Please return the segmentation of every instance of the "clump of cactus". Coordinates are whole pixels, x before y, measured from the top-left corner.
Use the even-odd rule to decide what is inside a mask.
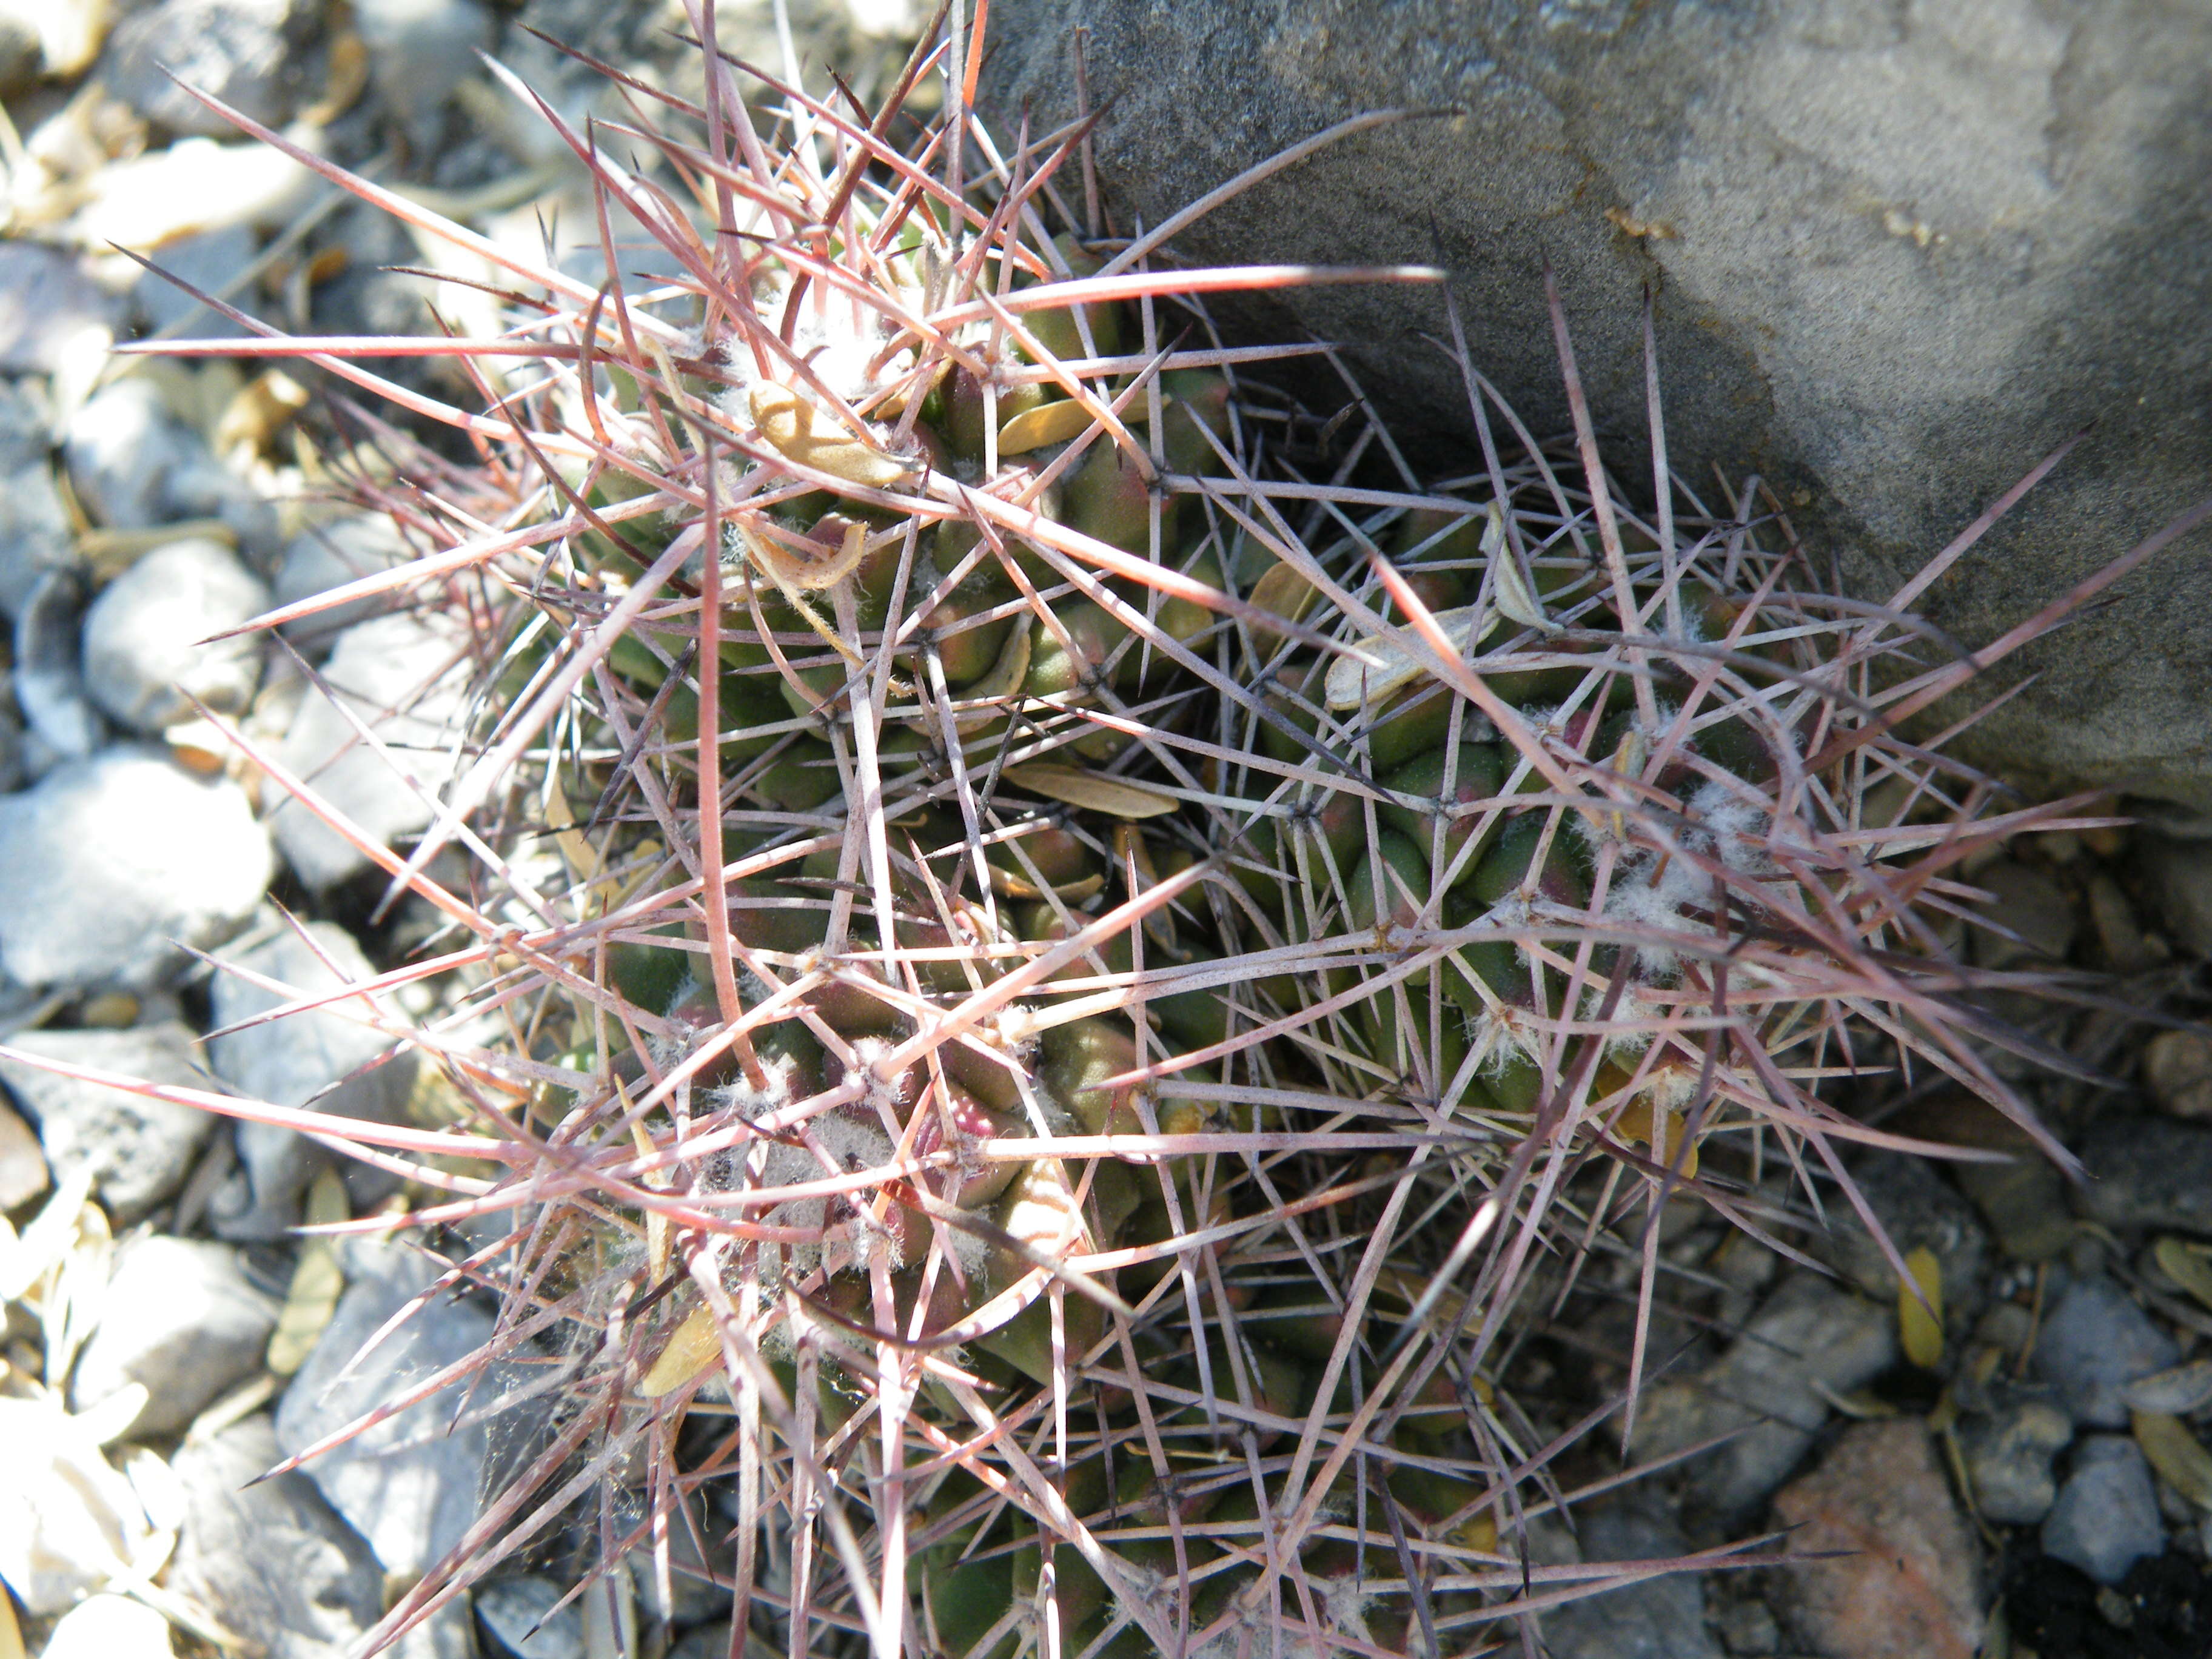
[[[466,511],[426,492],[398,502],[440,550],[266,620],[400,590],[436,605],[467,572],[484,690],[467,765],[418,846],[378,859],[461,935],[434,966],[469,980],[465,1006],[412,1037],[451,1085],[446,1122],[359,1137],[405,1165],[420,1201],[371,1225],[471,1230],[454,1279],[502,1298],[498,1352],[562,1358],[544,1443],[461,1551],[392,1607],[381,1641],[566,1527],[588,1540],[586,1580],[638,1552],[668,1572],[670,1527],[698,1526],[748,1627],[791,1651],[1177,1654],[1464,1651],[1609,1577],[1603,1565],[1528,1577],[1527,1526],[1571,1501],[1546,1471],[1597,1423],[1541,1434],[1506,1364],[1536,1260],[1615,1234],[1642,1254],[1648,1308],[1661,1200],[1680,1193],[1755,1229],[1761,1160],[1820,1168],[1852,1194],[1837,1149],[1869,1134],[1822,1087],[1839,1075],[1933,1067],[2033,1125],[1981,1047],[1990,1034],[1929,915],[1956,906],[1958,860],[2058,810],[1988,814],[1989,781],[1895,728],[1986,665],[1913,627],[1910,604],[1963,543],[1881,609],[1829,593],[1758,490],[1711,506],[1668,471],[1655,392],[1648,495],[1607,473],[1585,418],[1564,447],[1536,443],[1466,362],[1477,471],[1437,483],[1407,470],[1379,426],[1315,422],[1245,373],[1297,349],[1219,347],[1200,296],[1278,283],[1425,278],[1425,271],[1193,270],[1084,212],[1085,131],[994,136],[969,107],[979,41],[958,27],[927,40],[872,116],[716,54],[708,5],[703,103],[638,88],[624,130],[556,128],[594,180],[606,269],[642,236],[665,274],[587,286],[305,156],[337,182],[506,265],[517,293],[507,333],[404,348],[500,368],[483,413],[393,386],[362,364],[368,343],[269,337],[167,349],[307,356],[477,447]],[[272,778],[341,830],[343,815],[263,755]],[[925,76],[947,88],[938,120],[901,113]],[[706,1490],[727,1493],[726,1528],[696,1519]],[[459,1041],[491,1013],[508,1042]]]

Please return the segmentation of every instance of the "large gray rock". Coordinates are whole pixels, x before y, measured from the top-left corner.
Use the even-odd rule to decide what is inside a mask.
[[[1026,107],[1032,134],[1075,117],[1074,33],[1082,26],[1098,173],[1120,226],[1153,225],[1247,167],[1354,114],[1394,109],[1435,112],[1349,138],[1276,176],[1177,237],[1188,254],[1206,261],[1443,262],[1450,269],[1475,364],[1543,434],[1567,426],[1541,267],[1554,266],[1598,424],[1621,436],[1614,465],[1644,479],[1642,295],[1654,288],[1671,462],[1695,489],[1756,471],[1862,595],[1881,598],[2044,455],[2091,420],[2090,440],[1929,597],[1936,620],[1978,646],[2204,497],[2212,477],[2212,319],[2199,277],[2212,256],[2202,183],[2212,172],[2212,11],[2163,0],[2061,6],[2018,0],[1966,7],[1875,0],[1753,0],[1729,6],[1439,0],[1004,0],[991,11],[984,103],[1008,135]],[[2047,674],[1969,740],[2020,774],[2128,787],[2212,810],[2212,564],[2202,532],[2119,590],[2117,603],[2016,663]],[[1432,289],[1334,286],[1278,296],[1276,312],[1349,347],[1365,391],[1407,428],[1464,441],[1470,419],[1459,374],[1430,342],[1446,325]]]
[[[179,944],[205,948],[231,937],[252,915],[274,870],[268,837],[239,786],[225,779],[196,779],[156,752],[120,746],[56,769],[32,790],[0,799],[0,967],[22,984],[86,986],[112,981],[138,989],[159,981],[181,958]]]
[[[335,1115],[389,1122],[402,1118],[416,1068],[410,1053],[374,1065],[392,1046],[358,1000],[234,1030],[228,1029],[295,1000],[374,978],[374,970],[352,938],[333,922],[305,923],[306,938],[282,921],[266,934],[221,954],[210,991],[216,1035],[207,1044],[215,1072],[243,1096],[289,1107],[309,1107]],[[216,1230],[228,1238],[276,1238],[297,1222],[303,1190],[329,1155],[292,1129],[242,1121],[234,1133],[246,1190],[235,1197],[226,1192],[214,1210]],[[283,994],[256,982],[257,977],[289,988]]]
[[[155,1234],[126,1243],[117,1259],[100,1322],[79,1358],[71,1387],[72,1408],[82,1412],[134,1382],[145,1385],[149,1398],[129,1430],[141,1438],[179,1433],[228,1390],[259,1370],[278,1314],[275,1302],[248,1279],[234,1250],[222,1245]]]
[[[250,703],[260,674],[262,644],[258,635],[227,634],[268,607],[269,590],[224,544],[208,538],[193,536],[149,552],[107,586],[89,607],[83,622],[82,673],[87,693],[109,716],[149,733],[191,716],[194,701],[222,714],[236,715]]]
[[[36,1121],[45,1154],[57,1182],[65,1182],[81,1168],[90,1167],[94,1191],[119,1226],[138,1220],[181,1188],[216,1121],[211,1115],[191,1105],[142,1096],[40,1068],[24,1060],[0,1059],[0,1080]],[[131,1079],[173,1086],[210,1089],[213,1082],[199,1068],[191,1031],[179,1022],[124,1030],[22,1031],[8,1037],[9,1046],[37,1056]]]
[[[382,1572],[368,1545],[325,1502],[309,1477],[296,1472],[262,1480],[283,1456],[268,1416],[247,1418],[208,1443],[183,1446],[173,1463],[188,1504],[168,1583],[205,1606],[228,1628],[264,1647],[270,1659],[336,1659],[377,1620],[381,1610]]]
[[[301,703],[279,750],[280,762],[362,831],[386,844],[429,824],[433,811],[424,794],[434,794],[455,774],[457,749],[453,725],[463,711],[470,667],[464,640],[433,621],[401,612],[362,623],[341,634],[323,672],[332,696],[311,691]],[[270,815],[276,842],[295,872],[310,888],[325,888],[368,868],[368,858],[298,800],[286,800]],[[374,732],[381,752],[362,739],[356,721]]]

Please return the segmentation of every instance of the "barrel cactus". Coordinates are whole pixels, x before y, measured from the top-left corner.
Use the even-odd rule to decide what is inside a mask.
[[[467,936],[439,963],[468,993],[419,1042],[447,1081],[412,1148],[416,1226],[466,1229],[465,1276],[505,1304],[495,1350],[562,1360],[556,1407],[465,1555],[398,1598],[380,1641],[566,1528],[587,1577],[670,1571],[670,1532],[714,1499],[708,1566],[738,1591],[738,1624],[804,1652],[1353,1654],[1474,1649],[1610,1570],[1527,1581],[1527,1530],[1552,1463],[1596,1426],[1541,1433],[1510,1365],[1540,1257],[1578,1262],[1601,1231],[1642,1253],[1647,1303],[1662,1201],[1679,1193],[1746,1224],[1762,1158],[1822,1164],[1863,1132],[1822,1086],[1850,1071],[1931,1066],[2033,1122],[1984,1054],[1937,925],[1960,858],[2057,810],[1987,816],[1984,781],[1893,728],[1987,661],[1916,663],[1910,589],[1889,611],[1836,599],[1757,494],[1711,510],[1666,472],[1642,500],[1603,469],[1592,434],[1536,444],[1468,368],[1480,471],[1437,481],[1412,472],[1372,416],[1322,422],[1248,373],[1300,349],[1218,345],[1202,295],[1293,282],[1426,279],[1429,271],[1196,270],[1068,209],[1085,133],[993,135],[967,106],[978,40],[927,41],[872,116],[708,54],[702,103],[642,94],[659,182],[546,111],[593,181],[604,251],[647,237],[669,275],[588,285],[306,157],[337,182],[499,262],[529,293],[503,334],[409,348],[494,366],[497,402],[477,414],[378,380],[353,342],[264,338],[165,349],[314,358],[481,447],[465,514],[382,495],[443,545],[267,621],[404,589],[466,616],[483,668],[471,755],[429,832],[383,866]],[[944,77],[944,115],[890,141],[924,75]],[[342,830],[338,811],[264,754],[270,777]]]

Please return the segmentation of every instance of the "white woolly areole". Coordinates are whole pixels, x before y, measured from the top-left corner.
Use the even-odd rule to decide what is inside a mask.
[[[901,380],[915,364],[911,349],[901,349],[871,374],[870,369],[902,331],[874,307],[856,303],[851,296],[812,282],[801,300],[789,343],[793,351],[826,389],[849,405]],[[721,407],[744,422],[750,422],[750,393],[756,386],[775,383],[815,402],[812,389],[802,382],[780,353],[769,353],[765,371],[750,345],[735,336],[719,348],[717,365],[731,378],[714,396]],[[757,283],[755,309],[766,328],[780,331],[790,287],[789,276],[780,272]],[[920,290],[900,284],[890,296],[909,312],[920,310]]]
[[[1637,848],[1623,856],[1607,896],[1607,916],[1628,925],[1674,933],[1695,932],[1704,926],[1686,913],[1711,907],[1713,878],[1692,859]],[[1677,839],[1680,849],[1748,876],[1766,876],[1774,868],[1765,843],[1771,823],[1771,814],[1723,782],[1711,781],[1698,788],[1686,805]],[[1680,973],[1680,952],[1671,946],[1656,944],[1638,948],[1636,963],[1646,979],[1669,982]]]
[[[1316,1581],[1321,1589],[1321,1607],[1328,1621],[1340,1632],[1360,1644],[1371,1646],[1374,1642],[1367,1622],[1366,1609],[1377,1598],[1375,1591],[1362,1585],[1354,1574],[1348,1573],[1332,1577],[1323,1577]]]

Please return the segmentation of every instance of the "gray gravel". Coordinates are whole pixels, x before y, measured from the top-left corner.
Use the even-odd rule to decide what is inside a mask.
[[[2100,1583],[2116,1584],[2138,1559],[2162,1552],[2166,1536],[2148,1465],[2133,1440],[2118,1436],[2095,1436],[2084,1440],[2075,1452],[2072,1467],[2039,1534],[2045,1553],[2076,1566]]]
[[[131,1433],[145,1438],[180,1433],[204,1409],[239,1383],[258,1373],[277,1316],[277,1304],[248,1278],[235,1250],[222,1245],[155,1234],[132,1240],[118,1255],[101,1321],[78,1361],[71,1387],[72,1408],[84,1411],[133,1382],[146,1387],[148,1401],[131,1425]]]
[[[15,1059],[0,1059],[0,1079],[36,1123],[45,1156],[57,1179],[66,1180],[82,1168],[91,1170],[94,1191],[120,1225],[137,1221],[181,1188],[216,1121],[194,1106],[154,1098],[50,1072]],[[10,1036],[9,1044],[31,1054],[129,1078],[207,1090],[216,1086],[198,1065],[194,1034],[180,1023],[168,1022],[125,1030],[26,1031]]]
[[[2173,1364],[2181,1357],[2178,1346],[2113,1281],[2097,1277],[2069,1286],[2047,1312],[2034,1353],[2039,1374],[2057,1386],[2063,1404],[2079,1423],[2106,1428],[2124,1427],[2129,1419],[2124,1386]]]
[[[263,646],[251,635],[220,638],[269,607],[269,589],[224,544],[205,538],[190,538],[155,549],[108,585],[85,613],[82,662],[86,693],[110,718],[151,734],[193,714],[195,702],[221,714],[237,715],[249,706],[259,678]]]
[[[234,934],[252,915],[274,872],[270,845],[242,789],[228,780],[196,778],[157,750],[116,747],[58,768],[28,792],[0,799],[0,963],[14,979],[31,986],[152,988],[181,963],[181,946],[212,947]]]

